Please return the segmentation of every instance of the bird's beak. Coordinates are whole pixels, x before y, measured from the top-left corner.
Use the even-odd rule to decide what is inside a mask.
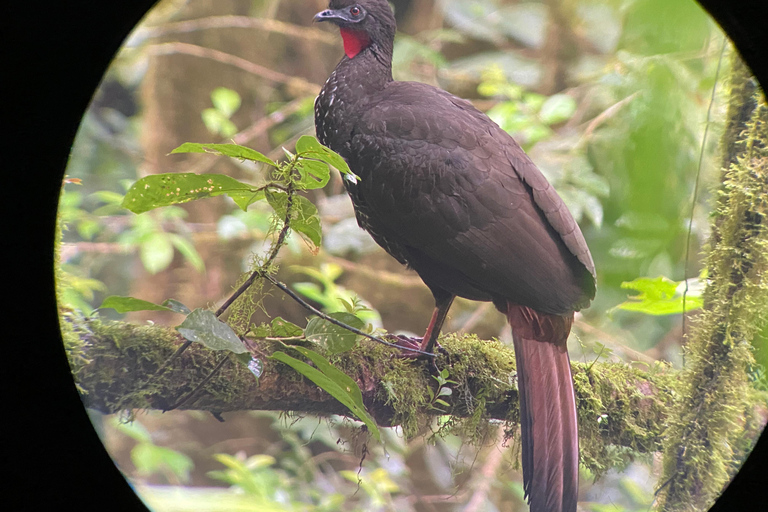
[[[342,10],[337,10],[327,9],[316,14],[313,19],[316,22],[330,21],[335,23],[344,22],[351,22],[346,15],[346,12]]]

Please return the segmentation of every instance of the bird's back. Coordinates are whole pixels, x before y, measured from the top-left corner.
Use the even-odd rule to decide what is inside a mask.
[[[366,96],[354,105],[346,144],[333,148],[341,152],[362,181],[347,186],[355,204],[359,221],[390,254],[413,267],[429,285],[436,285],[459,295],[478,300],[511,299],[541,311],[558,314],[587,306],[594,294],[594,265],[580,229],[555,191],[517,143],[497,125],[468,102],[439,89],[416,82],[389,82],[384,88]]]

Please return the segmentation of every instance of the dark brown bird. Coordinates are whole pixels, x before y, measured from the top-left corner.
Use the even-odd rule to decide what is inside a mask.
[[[575,311],[588,306],[595,293],[594,264],[581,231],[557,193],[513,138],[468,102],[424,83],[393,81],[391,66],[396,23],[386,0],[331,0],[329,9],[316,14],[315,21],[329,21],[339,26],[346,53],[326,82],[315,103],[316,132],[320,141],[342,155],[361,180],[345,181],[359,224],[393,257],[416,271],[434,295],[436,308],[420,347],[431,353],[454,297],[492,302],[507,317],[512,328],[518,375],[524,491],[533,512],[575,512],[578,493],[578,432],[574,393],[566,344]]]

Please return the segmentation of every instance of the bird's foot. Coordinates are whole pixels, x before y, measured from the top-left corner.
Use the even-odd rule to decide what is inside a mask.
[[[401,352],[400,357],[414,359],[426,358],[429,360],[430,370],[436,374],[440,373],[436,365],[436,354],[432,352],[426,354],[423,348],[423,337],[414,337],[402,335],[393,335],[391,334],[386,336],[387,341],[390,341],[401,348]],[[447,355],[447,350],[435,341],[434,348],[441,353]]]
[[[422,337],[414,337],[402,335],[396,335],[390,334],[385,337],[385,339],[398,346],[401,350],[401,357],[406,358],[411,358],[415,359],[420,358],[426,358],[428,357],[433,359],[434,357],[426,354],[421,347],[422,343]]]

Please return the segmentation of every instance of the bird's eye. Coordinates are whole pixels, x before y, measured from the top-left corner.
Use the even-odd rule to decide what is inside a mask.
[[[361,10],[358,6],[354,6],[350,8],[350,14],[355,17],[359,16],[361,14]]]

